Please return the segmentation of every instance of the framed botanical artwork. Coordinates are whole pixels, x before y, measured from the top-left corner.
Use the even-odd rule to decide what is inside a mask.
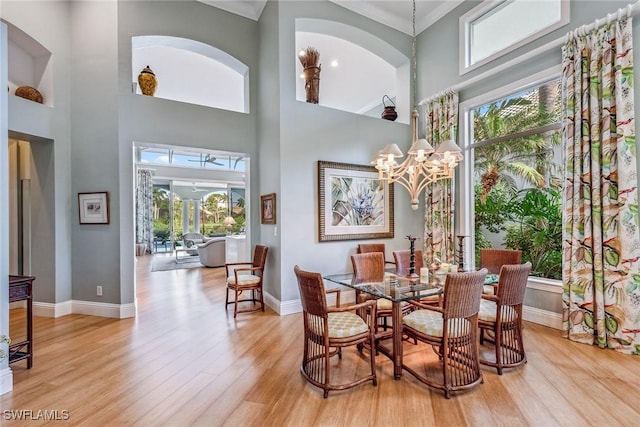
[[[94,192],[92,193],[78,193],[79,213],[79,218],[80,224],[109,224],[109,192]]]
[[[272,194],[261,195],[261,224],[276,224],[276,197],[275,193],[270,193]]]
[[[319,241],[355,240],[379,238],[394,238],[394,194],[393,185],[379,179],[377,170],[372,166],[368,166],[322,161],[318,161],[319,234]]]

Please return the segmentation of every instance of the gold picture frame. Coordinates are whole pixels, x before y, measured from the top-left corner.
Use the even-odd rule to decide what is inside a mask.
[[[261,195],[261,224],[276,224],[276,193],[269,193],[271,194]]]
[[[384,238],[394,238],[394,187],[387,181],[380,181],[377,170],[373,166],[369,166],[323,161],[318,161],[318,207],[319,227],[318,236],[320,242],[344,240],[354,240]]]

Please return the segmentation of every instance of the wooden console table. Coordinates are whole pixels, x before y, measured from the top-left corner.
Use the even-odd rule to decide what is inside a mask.
[[[24,341],[13,343],[9,346],[9,364],[17,361],[27,359],[27,367],[29,370],[32,366],[33,350],[32,304],[32,284],[36,277],[30,276],[15,276],[9,275],[9,303],[13,302],[27,300],[26,330],[26,338]]]

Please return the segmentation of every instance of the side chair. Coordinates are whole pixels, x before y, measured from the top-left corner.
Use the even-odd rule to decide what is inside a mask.
[[[478,337],[478,315],[483,285],[488,270],[484,269],[476,272],[460,273],[449,273],[446,277],[442,307],[435,307],[414,301],[410,302],[416,309],[403,318],[403,332],[410,337],[432,346],[438,352],[440,366],[435,369],[426,369],[423,376],[414,369],[403,362],[403,368],[413,375],[421,382],[431,387],[444,391],[446,399],[450,398],[451,392],[472,388],[483,381],[479,360]]]
[[[319,273],[304,271],[296,265],[294,269],[299,288],[303,311],[304,333],[304,351],[301,366],[301,373],[308,382],[324,390],[324,398],[328,397],[330,391],[348,389],[372,380],[374,387],[377,383],[375,360],[375,351],[369,351],[370,372],[348,383],[334,384],[331,380],[331,362],[330,358],[336,355],[342,360],[342,347],[356,346],[360,349],[366,344],[370,349],[375,347],[375,316],[376,304],[374,299],[347,306],[340,306],[340,289],[332,289],[325,291],[323,279]],[[326,296],[330,293],[336,293],[336,307],[327,307]],[[368,323],[355,313],[360,310],[373,312]]]
[[[238,313],[251,312],[260,310],[264,311],[263,286],[263,279],[268,247],[260,245],[256,245],[254,249],[253,258],[252,262],[225,263],[226,275],[226,301],[225,309],[228,304],[234,304],[234,319]],[[255,307],[239,309],[238,304],[242,302],[252,302]],[[240,297],[244,291],[250,291],[252,296],[240,299]],[[234,292],[234,300],[229,302],[229,292]]]
[[[523,344],[522,331],[522,308],[527,282],[531,269],[531,262],[525,264],[505,265],[501,268],[496,295],[483,295],[479,313],[480,341],[481,345],[485,339],[493,341],[495,349],[495,360],[480,359],[481,363],[496,368],[500,376],[504,368],[516,367],[526,363],[526,356]],[[485,331],[492,331],[493,338],[485,338]]]
[[[383,253],[378,251],[371,252],[352,254],[351,259],[354,275],[354,283],[379,282],[384,282],[385,278],[385,263]],[[388,329],[388,319],[392,317],[392,311],[393,307],[391,301],[383,298],[376,298],[377,306],[377,319],[382,319],[384,331]],[[409,304],[405,302],[403,310],[406,314],[409,308]],[[356,290],[356,301],[360,300],[360,296]]]
[[[394,262],[386,260],[385,243],[362,243],[357,246],[357,253],[362,253],[381,252],[383,255],[385,265],[391,266],[395,264]]]
[[[480,268],[485,268],[488,270],[488,274],[499,274],[500,270],[503,265],[520,264],[522,253],[520,250],[516,250],[493,248],[484,248],[480,250]],[[486,285],[483,292],[486,294],[495,294],[495,286],[491,285]]]

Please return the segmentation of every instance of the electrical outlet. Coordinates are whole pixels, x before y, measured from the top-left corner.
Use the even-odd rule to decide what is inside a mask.
[[[277,236],[278,235],[277,226],[275,226],[274,229],[274,236]]]
[[[97,286],[97,296],[102,296],[102,286]]]

